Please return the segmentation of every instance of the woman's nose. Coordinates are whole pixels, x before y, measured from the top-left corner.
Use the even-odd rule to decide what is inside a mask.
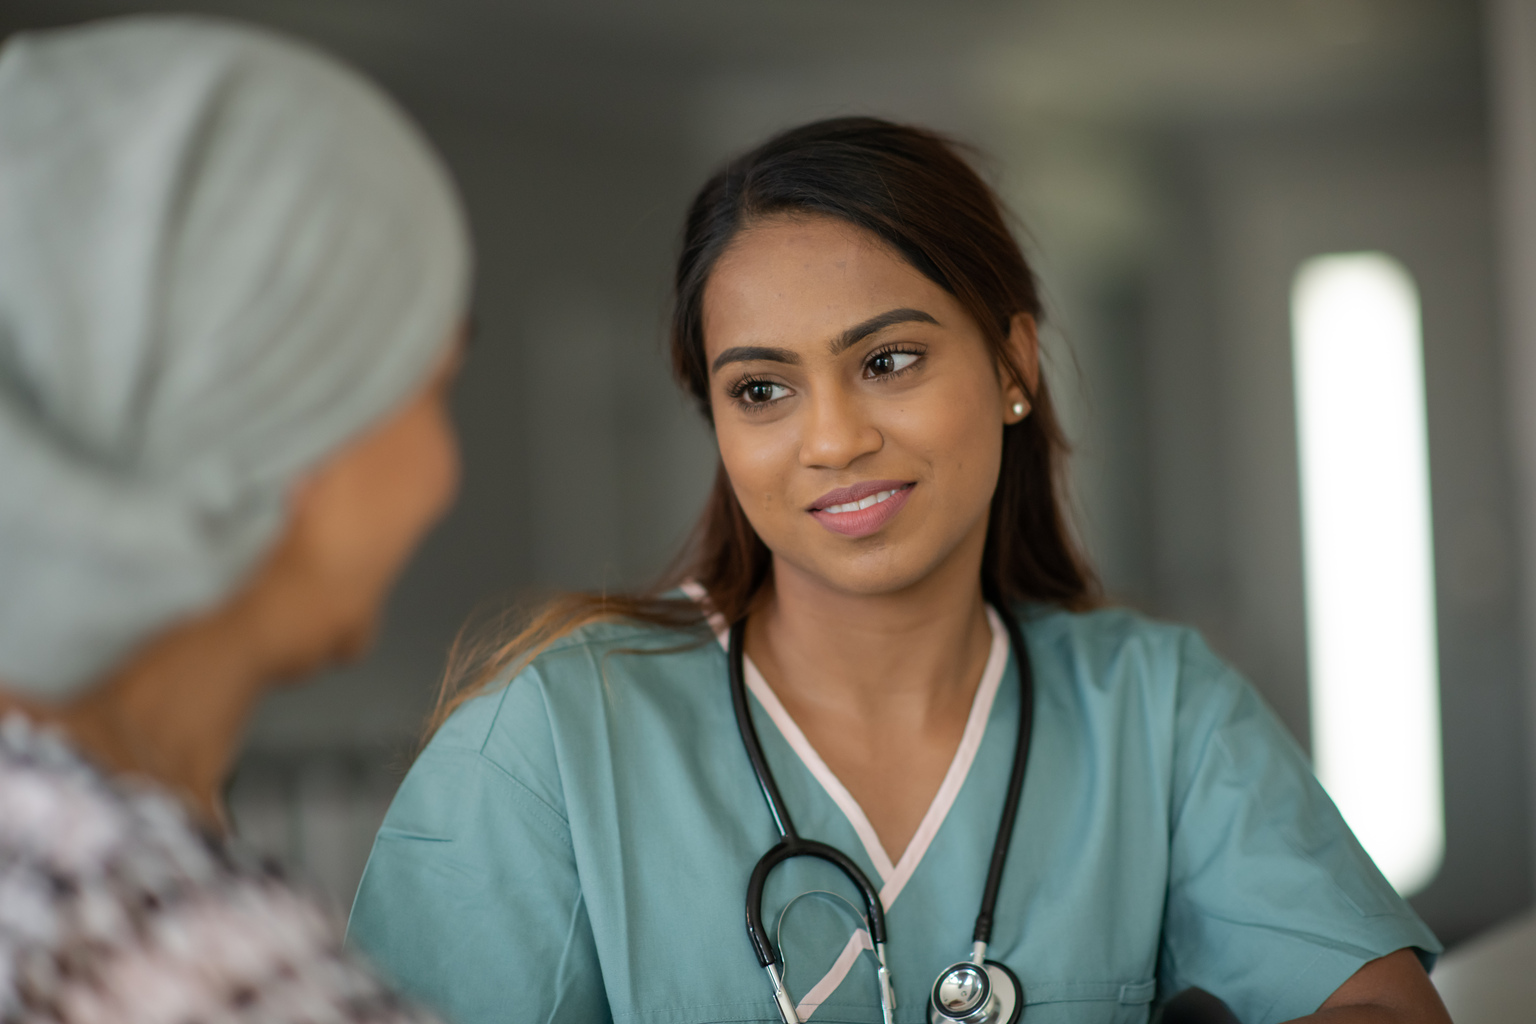
[[[807,467],[839,469],[845,468],[862,456],[879,450],[883,444],[883,435],[862,406],[854,397],[833,389],[813,397],[806,407],[805,431],[800,448],[800,462]]]

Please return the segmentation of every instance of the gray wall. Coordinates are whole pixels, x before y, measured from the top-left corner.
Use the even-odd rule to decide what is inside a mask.
[[[1165,297],[1151,333],[1149,378],[1164,405],[1149,427],[1157,604],[1162,613],[1200,623],[1219,648],[1247,672],[1305,746],[1308,739],[1307,667],[1288,310],[1290,280],[1301,260],[1323,252],[1382,250],[1400,258],[1417,280],[1422,302],[1434,523],[1448,843],[1444,867],[1414,905],[1450,940],[1471,934],[1530,900],[1524,764],[1526,733],[1512,546],[1516,529],[1503,413],[1486,136],[1479,118],[1453,109],[1205,133],[1187,152],[1193,222],[1203,222],[1205,274],[1162,283],[1171,293],[1204,279],[1204,301],[1188,294],[1180,307]]]
[[[1519,620],[1522,634],[1527,698],[1527,736],[1536,737],[1536,400],[1536,291],[1531,285],[1536,279],[1536,7],[1525,0],[1489,0],[1486,34],[1489,52],[1494,171],[1498,215],[1496,229],[1499,243],[1504,383],[1507,422],[1512,438],[1512,485],[1517,495],[1519,534],[1507,557],[1520,582]],[[1528,756],[1536,757],[1536,742],[1528,743]]]
[[[1469,0],[1210,0],[1152,5],[1137,0],[738,2],[332,0],[326,3],[223,0],[184,6],[248,16],[318,40],[376,74],[421,120],[458,174],[478,235],[477,341],[457,400],[469,471],[460,506],[429,541],[396,594],[379,648],[365,663],[267,702],[230,796],[242,832],[286,857],[341,905],[348,901],[372,831],[408,757],[454,632],[473,610],[555,587],[631,586],[654,575],[687,531],[713,469],[712,441],[669,382],[662,345],[668,272],[679,219],[691,191],[719,158],[771,130],[811,117],[859,110],[924,121],[981,145],[986,169],[1022,218],[1050,305],[1047,366],[1078,448],[1074,477],[1082,530],[1117,600],[1199,626],[1258,686],[1305,745],[1307,741],[1306,663],[1286,301],[1295,265],[1319,251],[1384,248],[1408,264],[1423,291],[1439,592],[1449,842],[1442,876],[1415,902],[1448,940],[1468,936],[1530,903],[1528,750],[1511,545],[1517,531],[1506,430],[1511,390],[1502,385],[1481,18]],[[104,0],[8,0],[0,29],[149,6]]]

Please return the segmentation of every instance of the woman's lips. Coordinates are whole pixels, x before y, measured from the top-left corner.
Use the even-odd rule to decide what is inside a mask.
[[[816,501],[809,512],[825,527],[844,536],[861,537],[875,533],[904,506],[913,484],[905,481],[884,480],[867,482],[829,492]]]

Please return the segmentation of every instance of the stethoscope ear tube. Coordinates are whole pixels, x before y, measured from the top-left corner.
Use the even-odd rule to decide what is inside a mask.
[[[770,849],[755,865],[749,880],[746,907],[747,929],[761,966],[782,962],[782,958],[770,940],[762,915],[763,892],[769,875],[781,862],[798,857],[810,857],[823,860],[838,868],[859,891],[865,906],[868,925],[873,945],[885,944],[886,930],[883,905],[878,892],[857,864],[836,848],[817,841],[797,838],[793,841],[783,840]]]
[[[749,707],[744,674],[744,642],[745,620],[733,625],[730,630],[728,656],[730,686],[734,712],[740,735],[756,779],[763,794],[776,828],[783,840],[793,842],[798,840],[798,836],[763,751]]]
[[[859,892],[865,907],[867,921],[873,945],[882,946],[887,939],[883,904],[878,891],[858,865],[841,851],[827,844],[801,838],[796,831],[766,761],[747,701],[744,677],[744,623],[738,623],[731,628],[729,657],[732,694],[739,732],[782,839],[755,864],[749,880],[746,907],[747,931],[760,965],[765,968],[783,961],[770,938],[762,916],[763,892],[770,872],[784,861],[798,857],[811,857],[828,862],[841,871]]]
[[[1018,731],[1007,791],[980,907],[973,932],[973,943],[990,943],[994,913],[1002,876],[1015,827],[1031,745],[1034,704],[1034,684],[1031,659],[1017,621],[1003,601],[992,602],[1008,633],[1019,680],[1020,702]]]

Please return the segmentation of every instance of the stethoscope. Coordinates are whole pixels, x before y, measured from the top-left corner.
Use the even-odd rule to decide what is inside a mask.
[[[886,957],[886,929],[884,909],[878,892],[856,863],[834,846],[801,837],[795,828],[763,752],[749,708],[744,677],[744,620],[731,627],[729,638],[729,674],[734,708],[741,738],[781,840],[756,863],[749,879],[746,902],[746,929],[760,964],[767,972],[783,1024],[801,1024],[797,1009],[784,984],[782,958],[768,934],[762,919],[763,890],[769,873],[779,864],[797,857],[816,857],[837,867],[861,894],[878,969],[879,991],[884,1024],[892,1024],[896,1000]],[[1018,735],[1007,793],[974,931],[971,958],[948,966],[935,981],[930,994],[929,1024],[1015,1024],[1022,1012],[1023,994],[1019,979],[1006,965],[986,958],[995,905],[1017,813],[1030,746],[1033,706],[1032,666],[1019,629],[1003,601],[993,603],[1007,630],[1018,668],[1021,697]]]

